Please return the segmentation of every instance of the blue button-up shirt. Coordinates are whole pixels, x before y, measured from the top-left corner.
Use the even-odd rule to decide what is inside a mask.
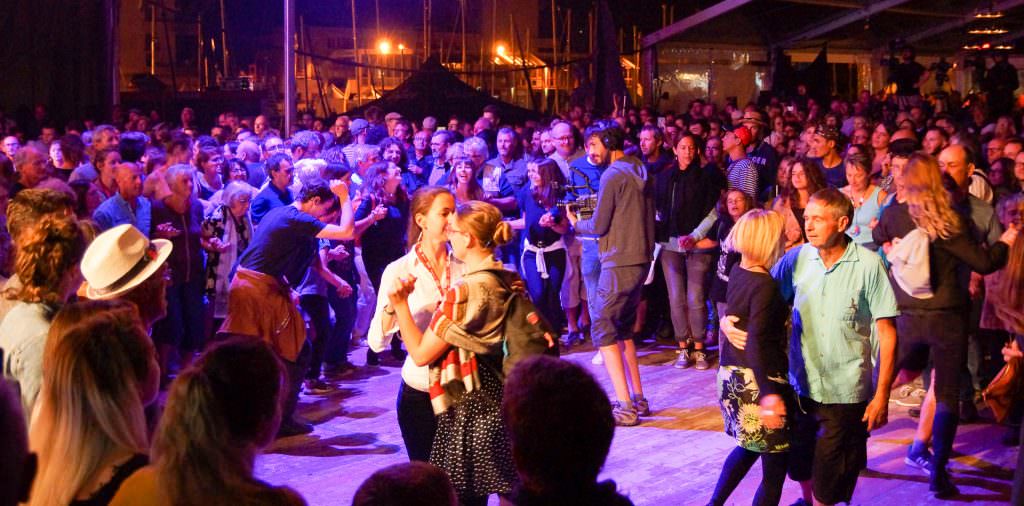
[[[93,219],[99,228],[104,231],[121,224],[131,224],[148,237],[150,233],[151,221],[151,203],[146,197],[137,197],[134,210],[121,195],[117,193],[100,204],[94,212]]]
[[[831,268],[826,268],[816,248],[808,244],[790,250],[772,269],[772,274],[779,284],[783,297],[793,303],[792,332],[789,348],[790,380],[800,395],[826,404],[849,404],[867,401],[873,396],[872,370],[873,366],[875,320],[889,318],[899,315],[894,294],[881,259],[876,253],[850,242],[841,258]]]

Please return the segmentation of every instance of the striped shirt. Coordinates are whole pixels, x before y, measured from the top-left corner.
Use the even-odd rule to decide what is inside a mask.
[[[728,185],[729,189],[737,189],[756,200],[757,196],[758,180],[758,173],[756,164],[748,158],[744,158],[733,162],[728,166],[727,175]]]

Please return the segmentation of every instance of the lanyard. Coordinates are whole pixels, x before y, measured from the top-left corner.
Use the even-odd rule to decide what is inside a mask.
[[[417,243],[414,249],[419,260],[424,264],[434,281],[440,295],[439,301],[443,301],[445,298],[448,290],[448,286],[441,281],[451,282],[451,260],[448,261],[446,270],[442,273],[444,277],[439,279],[437,275],[431,267],[429,262],[423,253],[421,247],[421,243]]]

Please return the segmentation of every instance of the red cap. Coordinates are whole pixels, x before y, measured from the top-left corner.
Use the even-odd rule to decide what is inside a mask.
[[[744,126],[741,126],[736,128],[732,131],[734,135],[736,135],[739,140],[744,147],[748,146],[752,142],[753,138],[752,134],[748,128]]]

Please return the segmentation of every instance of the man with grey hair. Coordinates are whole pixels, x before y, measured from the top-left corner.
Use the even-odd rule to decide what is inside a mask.
[[[33,141],[18,150],[13,160],[14,166],[19,178],[10,191],[10,195],[13,196],[26,189],[33,188],[46,188],[56,190],[73,196],[74,192],[68,185],[58,178],[49,175],[47,164],[47,149],[41,142]]]
[[[895,375],[896,334],[895,317],[899,314],[894,293],[881,258],[875,253],[851,241],[845,232],[853,218],[853,205],[847,197],[834,188],[828,188],[811,195],[805,211],[805,229],[808,242],[787,252],[770,271],[784,297],[791,302],[793,325],[789,349],[789,380],[800,399],[801,410],[794,413],[782,413],[794,420],[789,477],[801,483],[806,504],[834,504],[851,501],[859,473],[867,464],[867,440],[869,432],[886,425],[889,394]],[[722,330],[734,348],[745,350],[747,333],[736,327],[737,317],[725,314],[721,320]],[[872,378],[876,360],[878,365],[877,379]]]
[[[550,134],[554,151],[549,157],[556,162],[566,179],[570,179],[571,171],[569,167],[570,162],[571,162],[583,154],[577,145],[572,125],[567,122],[561,121],[551,126]]]
[[[432,116],[428,116],[422,119],[421,126],[422,130],[426,131],[431,135],[436,132],[437,126],[437,119]]]
[[[454,142],[454,136],[450,131],[442,130],[434,133],[430,142],[430,147],[433,158],[433,166],[428,177],[428,185],[443,185],[447,184],[451,165],[449,162],[449,148]]]

